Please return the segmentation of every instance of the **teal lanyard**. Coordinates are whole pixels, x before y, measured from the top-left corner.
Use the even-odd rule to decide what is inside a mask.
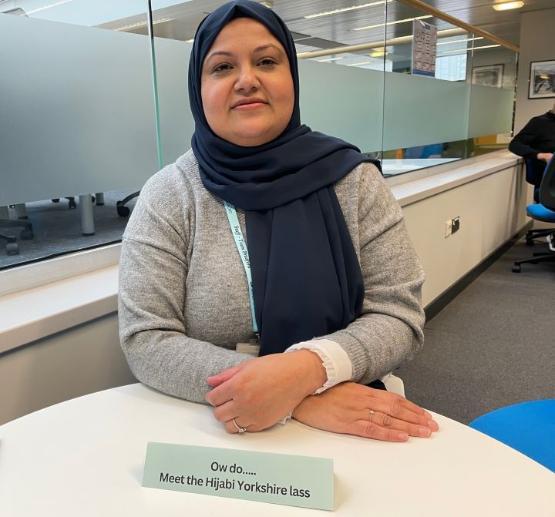
[[[253,292],[253,284],[248,250],[240,225],[235,208],[229,203],[224,201],[224,205],[226,210],[226,214],[230,225],[232,234],[235,240],[236,246],[242,261],[248,284],[249,299],[250,303],[252,323],[253,332],[258,336],[258,329],[256,321],[255,312]]]

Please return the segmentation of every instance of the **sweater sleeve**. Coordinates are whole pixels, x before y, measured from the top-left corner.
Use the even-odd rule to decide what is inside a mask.
[[[353,380],[366,384],[392,371],[406,360],[413,357],[423,344],[423,327],[425,318],[421,302],[421,289],[424,279],[424,274],[406,229],[401,209],[387,185],[374,166],[365,166],[360,177],[358,215],[360,258],[365,290],[362,315],[345,328],[325,337],[341,345],[350,357],[353,367]]]
[[[516,136],[512,140],[509,145],[509,150],[513,153],[526,159],[536,158],[538,153],[542,152],[536,148],[534,144],[537,139],[539,130],[537,118],[532,118]]]
[[[184,314],[189,250],[191,243],[191,226],[192,194],[171,184],[171,167],[156,174],[143,188],[124,234],[120,262],[119,287],[119,321],[121,345],[132,372],[138,380],[162,392],[195,402],[204,402],[204,397],[210,389],[206,382],[206,378],[251,357],[213,344],[188,337]]]

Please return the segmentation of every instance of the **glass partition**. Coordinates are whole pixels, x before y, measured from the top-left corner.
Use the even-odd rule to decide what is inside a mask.
[[[484,39],[476,42],[468,52],[471,65],[470,75],[471,89],[469,109],[469,119],[468,138],[473,141],[473,154],[481,154],[506,147],[510,141],[513,122],[517,65],[517,54],[512,51],[490,41]]]
[[[366,152],[379,153],[382,147],[384,58],[380,50],[383,46],[385,33],[382,26],[373,32],[373,48],[334,55],[328,52],[325,56],[299,60],[300,90],[301,121],[315,130],[331,134],[352,142]],[[196,27],[202,18],[192,20],[187,6],[166,7],[166,2],[152,0],[154,27],[154,45],[160,107],[160,132],[164,163],[172,162],[189,147],[190,138],[194,129],[188,106],[187,77],[188,57]],[[297,8],[295,15],[289,10],[282,10],[276,1],[275,9],[285,20],[294,37],[297,51],[300,55],[353,43],[348,17],[351,11],[323,11],[315,12],[313,7]],[[364,13],[372,19],[385,19],[385,2],[373,2],[364,8]],[[158,19],[172,18],[168,23],[155,23]],[[226,2],[211,2],[212,9]],[[367,37],[358,39],[368,44]]]
[[[2,101],[0,105],[0,232],[16,236],[20,254],[8,256],[5,238],[0,237],[0,268],[120,240],[135,193],[160,166],[172,162],[189,148],[194,127],[187,94],[187,67],[193,36],[200,21],[224,0],[151,0],[151,12],[146,0],[67,0],[61,3],[44,0],[14,0],[0,3],[0,34],[6,43],[0,56]],[[507,145],[512,125],[517,56],[514,52],[396,0],[376,0],[360,3],[323,0],[306,3],[274,0],[266,2],[285,20],[293,35],[298,51],[302,122],[316,130],[343,138],[383,161],[385,175],[395,175],[500,149]],[[96,202],[92,209],[94,235],[82,236],[84,211],[69,208],[85,206],[92,195]],[[33,240],[21,240],[20,229],[1,226],[6,220],[32,223]]]
[[[360,4],[360,9],[350,10],[327,11],[322,9],[308,11],[301,20],[290,23],[290,28],[301,34],[310,33],[310,38],[299,39],[297,46],[300,80],[302,121],[313,129],[341,138],[356,145],[364,152],[378,156],[381,152],[383,136],[383,116],[384,74],[386,63],[384,51],[385,33],[383,24],[386,14],[384,1]],[[378,26],[369,34],[361,36],[355,30],[359,18],[371,20]],[[335,48],[341,52],[329,54]],[[322,56],[313,55],[324,52]]]
[[[57,4],[37,1],[9,2],[9,12],[0,14],[0,33],[3,43],[0,55],[0,205],[3,209],[0,226],[0,268],[120,240],[127,219],[119,216],[116,204],[131,192],[138,190],[157,167],[155,119],[153,110],[152,75],[148,40],[144,37],[116,30],[103,30],[90,26],[116,20],[125,12],[121,6],[107,8],[107,2],[83,1]],[[146,11],[144,2],[127,2],[127,12],[145,24]]]
[[[512,124],[516,69],[516,53],[477,35],[473,34],[397,1],[387,3],[387,37],[390,48],[389,55],[393,62],[392,71],[385,76],[383,147],[384,171],[387,175],[395,175],[507,147]],[[418,42],[422,35],[418,25],[431,26],[427,52],[435,55],[435,68],[427,74],[414,66],[418,59]]]

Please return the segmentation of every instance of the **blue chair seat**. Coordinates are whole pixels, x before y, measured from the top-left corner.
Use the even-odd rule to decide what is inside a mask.
[[[547,208],[543,205],[539,203],[529,204],[527,207],[527,212],[528,216],[532,217],[532,218],[546,222],[555,222],[555,212]]]
[[[472,421],[469,426],[494,438],[517,450],[555,472],[555,399],[523,402],[495,410]]]

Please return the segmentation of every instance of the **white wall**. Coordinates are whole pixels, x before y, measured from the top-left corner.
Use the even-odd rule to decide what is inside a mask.
[[[518,73],[515,124],[515,133],[519,131],[527,122],[532,117],[546,112],[553,107],[554,98],[542,99],[528,99],[528,93],[530,66],[531,61],[555,60],[555,9],[549,9],[522,13],[521,20],[519,68]]]
[[[528,189],[520,166],[513,166],[413,204],[403,207],[409,233],[426,272],[426,280],[423,291],[423,303],[428,305],[462,277],[518,232],[528,221],[525,210]],[[444,237],[445,221],[460,216],[460,230],[447,238]]]
[[[116,314],[112,314],[68,330],[31,343],[25,346],[0,355],[0,425],[15,418],[65,400],[115,386],[136,382],[129,369],[119,345]]]

